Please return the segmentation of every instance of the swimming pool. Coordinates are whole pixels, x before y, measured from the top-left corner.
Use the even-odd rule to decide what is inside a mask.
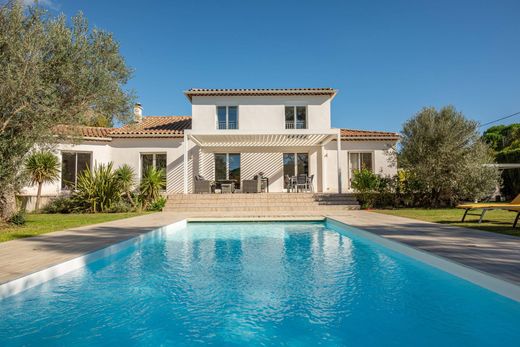
[[[377,244],[352,232],[326,223],[190,223],[184,228],[151,234],[140,242],[38,286],[0,301],[0,346],[35,345],[177,345],[283,345],[296,346],[337,345],[363,346],[374,345],[417,346],[432,345],[516,345],[520,339],[520,303],[514,301]]]

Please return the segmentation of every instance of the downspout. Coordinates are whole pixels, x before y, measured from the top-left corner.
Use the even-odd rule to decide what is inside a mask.
[[[183,176],[184,181],[183,188],[183,192],[184,194],[188,194],[188,147],[188,141],[189,139],[188,134],[184,133],[183,152],[183,164],[184,174],[183,172],[184,178]]]
[[[338,131],[337,138],[337,164],[338,184],[338,193],[342,193],[342,175],[341,156],[341,135],[340,131]]]

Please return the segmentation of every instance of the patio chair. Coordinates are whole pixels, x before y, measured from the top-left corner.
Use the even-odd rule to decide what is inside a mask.
[[[292,177],[288,176],[290,175],[285,175],[284,178],[284,186],[286,187],[287,191],[288,192],[292,192],[295,187],[295,182]]]
[[[308,189],[309,189],[312,193],[314,188],[313,185],[314,174],[312,175],[310,175],[307,180]]]
[[[301,174],[297,176],[296,190],[298,191],[301,189],[305,189],[303,190],[308,191],[308,176],[305,174]]]
[[[463,204],[456,206],[456,208],[465,210],[464,214],[462,218],[461,222],[464,222],[465,218],[468,214],[469,211],[473,210],[482,209],[482,214],[475,214],[480,217],[478,223],[480,224],[482,221],[486,212],[489,210],[506,210],[518,213],[513,224],[513,228],[516,227],[520,214],[520,193],[509,203],[481,203]]]
[[[251,180],[243,180],[242,183],[242,192],[245,193],[260,193],[262,189],[262,181],[259,179],[253,179]]]
[[[196,194],[209,193],[213,193],[215,188],[215,186],[214,182],[209,180],[205,180],[202,176],[198,175],[194,175],[194,193]]]

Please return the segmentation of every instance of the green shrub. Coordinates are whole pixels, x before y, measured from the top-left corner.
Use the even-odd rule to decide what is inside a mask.
[[[157,169],[154,167],[150,167],[143,175],[139,188],[140,192],[139,196],[139,200],[142,204],[142,209],[147,210],[149,205],[153,202],[159,199],[161,190],[165,189],[166,185],[166,175],[164,169]]]
[[[115,173],[121,187],[122,192],[125,196],[129,203],[136,209],[136,201],[134,196],[132,192],[134,188],[135,178],[135,173],[133,169],[127,164],[125,164],[116,169]]]
[[[121,200],[111,205],[111,207],[105,212],[112,213],[122,213],[131,212],[135,210],[135,208],[128,202],[124,200]]]
[[[507,169],[502,171],[502,176],[503,184],[502,191],[505,197],[509,199],[513,199],[517,194],[520,194],[520,171],[519,167],[514,169]],[[520,163],[520,149],[516,149],[507,151],[505,150],[498,153],[496,157],[498,163]]]
[[[121,183],[113,169],[113,163],[101,164],[92,171],[89,167],[78,175],[76,189],[73,195],[74,201],[88,212],[96,213],[97,212],[108,212],[112,206],[120,201],[123,192]]]
[[[352,188],[356,191],[356,196],[360,203],[363,208],[373,208],[377,199],[377,190],[379,186],[380,182],[379,176],[374,173],[370,170],[366,169],[362,169],[360,170],[354,170],[351,184]]]
[[[9,223],[15,225],[24,225],[26,222],[25,213],[21,211],[20,211],[14,215],[9,219]]]
[[[59,213],[63,214],[67,214],[75,212],[80,212],[76,202],[70,197],[66,197],[62,196],[63,197],[58,197],[52,200],[43,210],[44,213],[54,214]]]
[[[151,203],[148,209],[150,211],[163,211],[161,210],[165,207],[167,199],[163,196],[161,196]]]

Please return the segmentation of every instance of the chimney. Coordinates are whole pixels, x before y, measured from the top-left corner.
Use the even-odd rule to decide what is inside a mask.
[[[142,111],[143,109],[141,104],[140,103],[136,103],[134,107],[134,122],[137,123],[141,123],[143,118]]]

